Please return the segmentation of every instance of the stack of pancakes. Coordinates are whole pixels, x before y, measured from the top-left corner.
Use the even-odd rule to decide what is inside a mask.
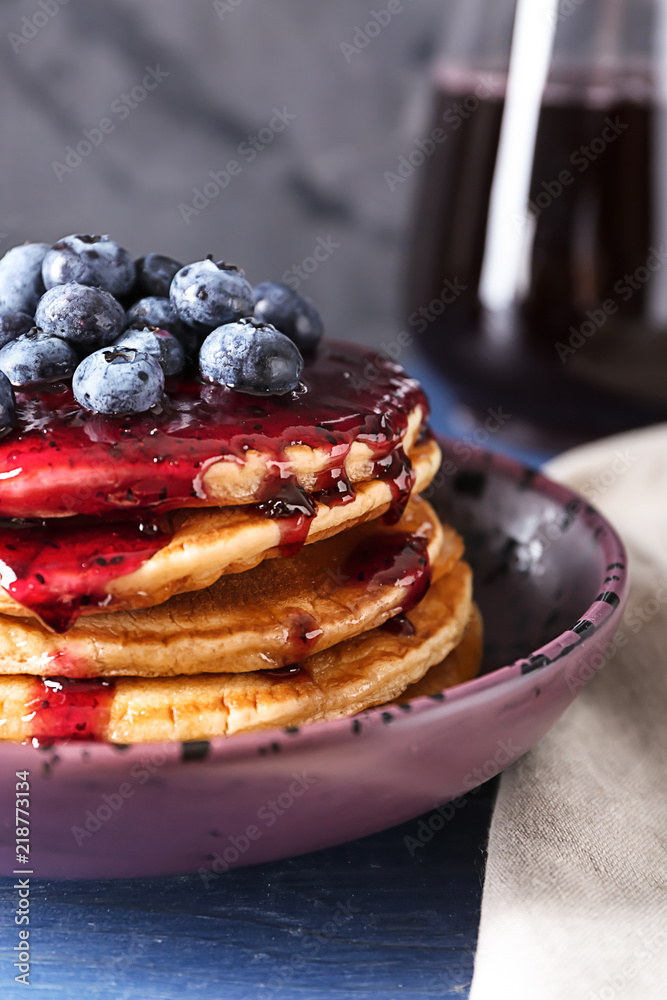
[[[427,411],[423,395],[412,391],[413,406],[395,422],[378,459],[378,445],[360,432],[341,457],[332,446],[320,449],[293,436],[282,443],[279,485],[275,487],[275,442],[263,449],[261,434],[248,446],[202,464],[190,499],[160,513],[164,542],[138,566],[105,582],[105,599],[81,603],[65,631],[54,631],[33,600],[18,603],[6,568],[0,598],[0,739],[98,738],[124,744],[160,740],[199,740],[270,727],[288,727],[351,715],[369,707],[431,693],[475,675],[481,654],[481,625],[472,601],[472,582],[459,535],[441,522],[421,493],[432,481],[440,462],[439,448],[426,429]],[[45,496],[44,477],[54,480],[54,490],[83,481],[85,497],[95,476],[93,445],[76,467],[44,463],[39,496]],[[25,422],[19,444],[2,442],[0,468],[9,469],[38,432]],[[70,522],[52,503],[47,510],[33,510],[34,517],[49,517],[54,537]],[[321,489],[324,471],[331,478],[334,459],[339,462],[340,502]],[[289,485],[304,503],[267,503],[268,483],[274,483],[272,501]],[[13,476],[0,487],[0,506],[20,502],[8,499]],[[92,552],[80,572],[106,560]],[[122,475],[140,477],[146,470],[127,465]],[[415,384],[394,365],[392,378]],[[125,478],[121,487],[130,495],[133,481]],[[97,420],[94,441],[104,440]]]

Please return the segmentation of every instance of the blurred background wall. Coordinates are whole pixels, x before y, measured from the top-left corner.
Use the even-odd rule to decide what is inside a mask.
[[[374,37],[356,32],[388,4],[354,0],[339,3],[290,0],[5,0],[0,6],[0,121],[0,253],[24,239],[51,241],[72,232],[108,232],[136,255],[160,250],[186,262],[209,253],[244,266],[251,281],[275,279],[289,271],[324,311],[329,333],[377,344],[400,330],[400,272],[412,187],[410,179],[391,188],[385,177],[424,129],[428,68],[440,21],[441,0],[391,0],[393,16]],[[321,259],[313,271],[314,248]]]

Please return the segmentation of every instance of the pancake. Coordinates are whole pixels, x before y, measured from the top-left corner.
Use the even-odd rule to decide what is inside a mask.
[[[477,676],[481,665],[483,649],[483,629],[481,616],[478,607],[473,603],[471,614],[460,642],[441,663],[435,665],[418,681],[412,684],[396,699],[394,703],[403,704],[419,697],[436,695],[448,688]]]
[[[55,635],[38,622],[0,617],[0,674],[26,673],[44,676],[92,677],[97,676],[164,676],[210,672],[244,672],[285,666],[382,624],[388,618],[417,604],[432,581],[450,572],[463,554],[463,542],[452,529],[443,527],[427,501],[413,497],[400,523],[392,527],[371,521],[329,540],[305,547],[294,558],[266,561],[248,572],[224,577],[202,592],[181,594],[156,607],[135,611],[122,611],[83,618],[64,636]]]
[[[134,510],[168,510],[206,505],[231,506],[267,501],[289,479],[310,493],[336,487],[342,479],[356,484],[376,478],[378,465],[411,450],[428,416],[428,404],[420,385],[398,366],[376,354],[353,345],[324,342],[305,362],[299,389],[285,395],[255,396],[179,375],[166,379],[164,403],[145,413],[113,418],[81,409],[66,383],[17,391],[17,427],[0,442],[0,517],[46,518],[79,515],[106,515]]]
[[[62,548],[54,548],[59,530],[69,530],[69,519],[46,524],[44,541],[35,561],[27,564],[25,572],[31,588],[21,595],[26,604],[20,604],[5,590],[0,590],[0,614],[22,616],[38,613],[55,631],[65,631],[80,614],[98,614],[101,608],[133,609],[156,606],[176,594],[205,589],[224,574],[243,572],[259,564],[262,560],[284,555],[285,525],[292,531],[295,518],[268,517],[254,507],[182,509],[163,516],[163,528],[174,535],[166,543],[148,540],[147,559],[135,569],[126,563],[132,572],[122,574],[123,565],[117,568],[106,565],[123,556],[113,555],[101,570],[96,564],[108,551],[92,548],[86,557],[91,568],[86,579],[82,578],[82,559],[76,558],[62,569]],[[378,478],[357,486],[349,502],[330,506],[323,502],[316,502],[314,516],[302,525],[307,532],[306,543],[318,542],[388,512],[396,498],[394,484],[386,479]],[[425,489],[436,473],[440,460],[440,451],[434,440],[420,441],[411,451],[415,494]],[[0,561],[3,586],[13,586],[11,569]],[[102,575],[102,583],[97,585],[91,576],[93,570]],[[93,589],[94,597],[87,606],[83,602]]]
[[[171,678],[121,678],[116,681],[44,681],[16,675],[0,679],[0,737],[8,740],[93,737],[119,743],[135,743],[166,740],[199,740],[274,727],[293,726],[355,714],[363,709],[392,700],[448,655],[461,639],[471,611],[471,570],[460,561],[452,572],[441,578],[407,617],[414,628],[413,635],[397,635],[379,627],[307,658],[293,674],[264,672],[183,676]]]

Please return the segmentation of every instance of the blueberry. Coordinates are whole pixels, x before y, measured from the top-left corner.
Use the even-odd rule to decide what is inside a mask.
[[[323,322],[319,312],[313,302],[282,283],[263,282],[254,289],[255,310],[253,315],[261,321],[272,325],[295,342],[301,351],[305,353],[312,352],[316,347],[324,332]]]
[[[10,341],[15,339],[22,334],[30,331],[34,325],[34,321],[28,314],[21,312],[5,313],[0,314],[0,348]]]
[[[135,282],[135,265],[129,253],[117,243],[107,236],[85,235],[71,235],[60,240],[51,247],[45,255],[42,267],[42,275],[46,289],[71,282],[92,286],[101,287],[115,296],[122,296],[130,291]]]
[[[200,344],[200,338],[195,331],[188,327],[181,321],[169,299],[163,297],[151,296],[138,300],[126,313],[125,328],[158,327],[171,333],[179,340],[184,350],[186,360],[191,361],[197,358]]]
[[[303,359],[296,345],[287,337],[271,326],[252,320],[242,320],[220,326],[206,338],[200,351],[200,371],[205,378],[244,392],[254,394],[281,394],[296,389],[303,366]]]
[[[112,344],[123,329],[125,317],[123,308],[108,291],[73,282],[50,288],[40,299],[35,316],[35,324],[46,332],[59,337],[84,350],[91,350]]]
[[[146,326],[156,326],[174,333],[178,330],[182,329],[183,325],[169,299],[165,297],[151,296],[137,300],[127,311],[125,318],[125,328],[142,328]]]
[[[21,335],[4,346],[0,351],[0,369],[14,386],[25,386],[33,383],[51,381],[67,378],[73,373],[78,362],[77,354],[71,346],[60,338],[44,332],[36,327],[29,332]]]
[[[14,392],[11,383],[4,373],[0,371],[0,435],[4,435],[14,427],[16,418],[16,408]]]
[[[42,275],[42,263],[45,255],[49,249],[48,245],[43,243],[28,243],[9,250],[0,261],[0,312],[24,312],[33,316],[38,301],[44,290]]]
[[[164,374],[157,360],[146,353],[127,347],[114,347],[97,351],[87,356],[75,371],[72,385],[75,398],[81,406],[94,412],[115,415],[144,412],[162,399],[164,388]]]
[[[208,333],[219,326],[252,314],[254,306],[253,292],[242,271],[232,265],[208,259],[184,266],[175,276],[170,287],[170,299],[182,321],[201,333]]]
[[[128,347],[150,355],[158,361],[165,375],[172,375],[181,371],[185,363],[185,356],[183,346],[169,331],[155,327],[145,328],[131,328],[121,335],[115,343],[115,347]]]
[[[167,256],[154,253],[150,253],[136,260],[136,283],[135,290],[140,296],[163,297],[168,297],[171,283],[174,276],[184,265]]]

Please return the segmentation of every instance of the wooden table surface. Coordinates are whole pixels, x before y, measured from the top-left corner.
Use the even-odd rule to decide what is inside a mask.
[[[427,843],[419,844],[419,819],[359,841],[291,860],[231,871],[205,888],[197,876],[103,882],[31,881],[31,996],[58,1000],[80,997],[104,1000],[178,1000],[191,997],[230,1000],[355,997],[384,999],[468,996],[479,915],[485,844],[495,783],[491,782],[468,800]],[[26,987],[13,981],[16,894],[13,878],[0,879],[0,998],[7,1000],[26,996]]]

